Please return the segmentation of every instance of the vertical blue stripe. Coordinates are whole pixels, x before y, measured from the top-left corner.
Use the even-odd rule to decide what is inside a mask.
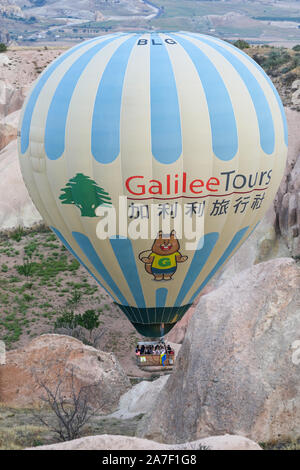
[[[83,72],[95,55],[111,42],[116,40],[119,36],[114,36],[94,46],[81,55],[71,66],[62,78],[53,96],[48,112],[45,131],[45,149],[47,156],[50,160],[55,160],[61,157],[64,151],[65,145],[65,134],[67,117],[71,99],[77,84]]]
[[[168,289],[166,288],[160,288],[156,289],[156,307],[159,308],[164,308],[165,306],[166,300],[168,293]]]
[[[213,232],[204,235],[199,241],[197,250],[194,255],[188,271],[186,275],[179,293],[175,302],[175,305],[178,306],[182,305],[183,300],[193,285],[206,263],[219,237],[219,233]]]
[[[172,66],[167,50],[163,42],[157,34],[151,34],[150,57],[150,86],[151,108],[151,124],[152,152],[155,159],[161,163],[166,164],[170,164],[176,161],[180,157],[182,149],[181,122],[176,83]]]
[[[72,232],[72,234],[77,243],[86,256],[107,284],[119,299],[121,304],[128,305],[127,301],[110,275],[104,265],[100,259],[88,237],[80,232]]]
[[[103,289],[116,301],[116,300],[112,295],[100,282],[85,264],[74,251],[72,248],[63,236],[60,231],[52,226],[50,226],[51,229],[61,241],[65,246],[68,250],[77,260],[87,271]]]
[[[119,264],[124,276],[138,307],[141,308],[146,308],[146,306],[142,288],[138,272],[136,265],[135,256],[132,247],[132,243],[129,239],[125,238],[118,238],[110,238],[110,242],[117,260]]]
[[[274,85],[272,81],[259,64],[247,54],[241,50],[234,46],[229,43],[226,43],[227,46],[247,59],[251,62],[262,75],[266,80],[269,84],[274,94],[281,113],[282,120],[284,132],[284,136],[285,144],[288,145],[288,129],[286,117],[283,105],[280,97],[277,90]],[[224,41],[214,38],[216,41],[222,45]],[[199,35],[200,38],[204,37],[209,38],[209,36],[203,35]]]
[[[50,65],[46,69],[37,82],[32,91],[26,105],[22,122],[21,133],[21,153],[24,154],[28,148],[29,142],[30,129],[32,117],[36,103],[40,94],[42,90],[49,78],[61,63],[65,61],[67,58],[80,49],[85,46],[96,41],[99,41],[99,37],[93,39],[89,41],[84,42],[66,52],[57,59]]]
[[[115,52],[108,63],[105,69],[97,91],[94,107],[92,122],[91,141],[91,151],[95,159],[99,162],[105,164],[113,162],[119,154],[120,150],[120,120],[122,97],[124,79],[129,59],[132,49],[138,38],[138,35],[132,35]]]
[[[207,102],[210,119],[212,139],[213,150],[217,158],[226,161],[231,160],[236,155],[238,148],[238,137],[235,116],[230,97],[226,87],[221,76],[214,65],[207,56],[201,49],[191,42],[175,34],[170,34],[185,50],[192,60],[197,71],[203,87]]]
[[[220,53],[236,70],[245,84],[251,97],[255,109],[259,127],[260,137],[260,143],[263,151],[268,154],[272,154],[274,152],[275,144],[275,133],[273,119],[269,104],[264,93],[264,92],[254,76],[245,64],[225,48],[215,43],[211,40],[191,34],[184,34],[194,38],[208,45]]]
[[[193,302],[197,296],[209,281],[232,253],[239,243],[248,229],[249,229],[249,226],[247,226],[237,232],[219,260],[214,267],[200,286],[193,295],[188,303],[193,303]]]

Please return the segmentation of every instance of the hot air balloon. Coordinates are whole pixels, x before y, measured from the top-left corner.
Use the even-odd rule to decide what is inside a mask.
[[[273,200],[284,171],[287,153],[287,126],[282,103],[271,81],[253,60],[234,46],[217,38],[199,34],[181,33],[117,33],[88,40],[68,50],[46,68],[34,85],[24,105],[19,127],[19,156],[22,174],[31,197],[43,218],[66,247],[109,294],[139,332],[143,336],[158,337],[167,333],[181,318],[207,283],[249,236],[261,219]],[[115,209],[117,221],[121,215],[128,225],[153,221],[152,206],[157,212],[157,218],[161,221],[168,216],[175,222],[179,212],[193,224],[200,222],[201,234],[194,249],[189,248],[187,235],[174,229],[167,232],[159,229],[152,237],[135,238],[117,224],[115,232],[103,239],[99,234],[100,211]],[[126,205],[120,206],[120,196]]]

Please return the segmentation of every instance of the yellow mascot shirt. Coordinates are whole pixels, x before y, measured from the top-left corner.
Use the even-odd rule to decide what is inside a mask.
[[[176,267],[177,263],[176,260],[176,256],[180,256],[180,252],[176,252],[170,255],[160,255],[153,253],[150,256],[150,258],[153,258],[152,267],[158,269],[167,269],[171,268]]]

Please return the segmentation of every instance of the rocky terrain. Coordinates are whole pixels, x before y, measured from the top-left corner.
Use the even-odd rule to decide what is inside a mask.
[[[48,335],[38,336],[24,348],[7,352],[6,357],[6,363],[0,368],[0,402],[5,405],[23,407],[38,404],[43,391],[39,384],[46,380],[49,387],[53,387],[64,373],[74,375],[74,388],[78,391],[81,387],[96,384],[94,394],[99,400],[96,406],[101,406],[101,410],[106,412],[113,411],[118,404],[121,396],[130,386],[129,379],[115,357],[112,353],[106,353],[85,345],[77,339],[62,335]],[[67,397],[72,391],[66,386],[63,392]]]

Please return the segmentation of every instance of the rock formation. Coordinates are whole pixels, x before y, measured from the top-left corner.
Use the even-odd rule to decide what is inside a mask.
[[[291,98],[293,106],[297,107],[296,108],[300,106],[300,80],[298,79],[292,83],[291,88],[293,92]]]
[[[11,141],[16,139],[17,135],[17,129],[12,126],[8,124],[6,124],[0,123],[0,151],[10,143]]]
[[[119,404],[118,410],[111,415],[111,417],[122,419],[129,419],[142,414],[150,413],[157,397],[159,396],[169,377],[169,375],[165,375],[153,381],[143,381],[132,387],[129,391],[122,395]]]
[[[97,383],[95,396],[103,405],[103,411],[109,412],[114,410],[118,404],[121,395],[130,388],[130,382],[114,355],[110,353],[106,353],[85,345],[77,339],[62,335],[46,334],[33,340],[23,349],[8,351],[6,355],[6,364],[0,368],[0,402],[6,405],[11,405],[23,407],[40,402],[42,391],[36,380],[36,376],[39,382],[44,381],[51,390],[58,382],[58,376],[63,376],[65,371],[67,375],[73,371],[75,385],[78,391],[80,387]],[[63,373],[59,375],[62,367]]]
[[[278,228],[282,237],[286,243],[293,257],[300,257],[300,234],[299,230],[300,220],[300,161],[299,157],[300,153],[300,136],[299,132],[300,126],[300,113],[291,110],[287,110],[287,114],[289,126],[289,151],[287,164],[285,174],[277,194],[275,201],[275,209],[277,217]]]
[[[0,188],[0,226],[2,230],[7,229],[11,229],[19,226],[19,225],[27,227],[31,226],[43,220],[31,200],[22,178],[17,152],[17,143],[15,139],[0,152],[0,177],[1,181]]]
[[[217,289],[202,297],[191,320],[173,372],[161,393],[150,417],[141,422],[140,436],[162,442],[184,442],[207,436],[228,433],[241,435],[260,442],[300,436],[300,399],[299,349],[300,319],[299,314],[300,292],[300,268],[291,258],[280,258],[256,265],[223,284]]]
[[[0,151],[5,147],[13,140],[17,139],[17,131],[20,114],[20,110],[17,110],[4,117],[0,123]]]
[[[213,436],[193,442],[186,443],[181,445],[167,445],[144,439],[119,435],[105,435],[91,436],[85,437],[63,443],[34,447],[29,450],[197,450],[204,447],[210,450],[261,450],[260,446],[254,442],[242,436],[231,435],[217,436]]]
[[[27,90],[27,86],[21,87],[16,87],[6,79],[2,79],[0,76],[0,119],[2,119],[6,116],[20,109],[24,101]],[[1,59],[1,61],[5,60],[5,54]]]

